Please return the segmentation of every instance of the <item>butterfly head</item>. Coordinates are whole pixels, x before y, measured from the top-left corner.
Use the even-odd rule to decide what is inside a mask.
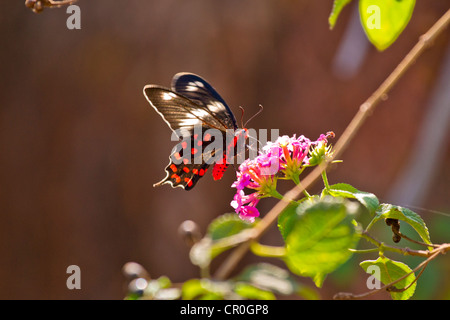
[[[247,128],[240,128],[235,131],[235,137],[239,138],[237,139],[242,138],[247,139],[249,134],[249,132]]]

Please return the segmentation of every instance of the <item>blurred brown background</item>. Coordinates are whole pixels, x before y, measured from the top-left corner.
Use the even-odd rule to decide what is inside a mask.
[[[153,188],[152,184],[163,178],[171,147],[170,131],[157,113],[150,108],[142,93],[143,86],[150,83],[169,86],[173,74],[182,71],[194,72],[204,77],[214,86],[240,118],[238,106],[245,107],[247,117],[257,111],[260,103],[265,111],[250,124],[255,128],[279,128],[281,134],[303,134],[313,139],[332,129],[338,138],[360,105],[379,85],[423,34],[449,7],[448,0],[418,1],[410,24],[391,48],[381,53],[366,43],[359,26],[347,58],[363,53],[360,65],[352,72],[335,60],[350,29],[353,10],[351,5],[342,13],[334,30],[330,31],[327,20],[333,1],[291,0],[225,1],[201,0],[128,1],[80,0],[82,30],[68,30],[66,8],[49,9],[35,15],[20,1],[4,1],[0,15],[0,299],[123,299],[125,292],[121,266],[130,260],[143,264],[152,276],[167,275],[176,283],[199,275],[190,263],[187,248],[177,234],[178,225],[187,218],[196,221],[203,231],[214,217],[231,210],[233,172],[232,167],[218,183],[207,176],[190,192],[168,187]],[[345,182],[378,195],[382,201],[395,201],[390,190],[407,164],[416,154],[413,150],[421,134],[419,129],[425,118],[448,52],[450,33],[448,29],[404,76],[364,126],[342,157],[343,163],[333,168],[329,175],[330,183]],[[429,211],[450,212],[449,189],[450,140],[446,136],[439,146],[427,185],[423,185],[423,199],[414,204],[429,226],[433,242],[450,242],[450,216]],[[444,298],[450,296],[448,256],[432,263],[422,283],[425,289],[418,298]],[[364,291],[364,272],[358,267],[346,279],[330,276],[320,293],[324,299],[339,291]],[[81,290],[67,290],[65,269],[72,263],[81,267]],[[261,201],[259,207],[263,213],[270,209],[271,201]],[[275,232],[264,237],[267,242],[278,240]],[[310,279],[299,279],[310,286]],[[355,273],[363,279],[356,282]]]

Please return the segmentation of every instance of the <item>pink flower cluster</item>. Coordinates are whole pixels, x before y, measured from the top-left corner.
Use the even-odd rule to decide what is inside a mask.
[[[231,205],[242,219],[253,222],[260,214],[256,206],[262,197],[266,197],[273,196],[278,198],[280,196],[276,189],[277,176],[279,173],[284,174],[284,178],[296,180],[305,166],[309,164],[309,159],[308,155],[311,147],[315,147],[322,142],[327,143],[327,137],[334,136],[331,132],[326,135],[321,135],[317,141],[313,142],[304,136],[296,137],[281,136],[274,142],[269,142],[262,150],[259,156],[252,160],[248,159],[241,164],[237,173],[237,179],[232,185],[237,191],[231,203]],[[250,194],[245,194],[244,188],[255,190]]]

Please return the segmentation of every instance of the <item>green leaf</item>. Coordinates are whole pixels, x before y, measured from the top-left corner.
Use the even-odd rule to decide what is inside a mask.
[[[156,280],[160,288],[164,289],[166,288],[170,288],[172,284],[170,279],[166,276],[162,276],[157,279]]]
[[[244,298],[254,300],[275,300],[276,298],[274,294],[272,292],[260,289],[250,284],[241,282],[243,283],[236,283],[234,290],[237,294]]]
[[[232,241],[224,243],[222,240],[229,237],[239,234],[243,230],[252,228],[253,224],[246,222],[239,218],[236,214],[231,213],[229,214],[225,214],[212,221],[208,228],[207,235],[193,246],[190,251],[190,259],[193,264],[203,268],[207,267],[213,259],[221,253],[242,242],[242,240],[236,239],[233,243]]]
[[[182,284],[182,300],[192,300],[196,299],[205,300],[219,300],[224,299],[229,296],[231,291],[231,287],[228,283],[224,282],[214,282],[210,280],[206,279],[191,279]]]
[[[355,247],[359,239],[352,221],[353,216],[351,209],[347,207],[347,202],[340,198],[325,197],[324,199],[310,203],[302,203],[297,209],[297,216],[293,226],[289,228],[290,232],[286,236],[286,255],[284,260],[289,269],[294,273],[303,276],[307,276],[312,278],[317,286],[321,287],[327,274],[333,271],[349,259],[352,253],[347,249]]]
[[[338,17],[340,13],[345,6],[351,2],[351,0],[335,0],[333,4],[332,12],[331,13],[328,20],[329,22],[330,29],[333,29],[336,23]]]
[[[192,279],[185,282],[182,287],[182,299],[187,300],[208,300],[231,299],[235,300],[244,298],[249,299],[268,300],[272,300],[276,299],[275,295],[271,292],[257,287],[251,284],[243,282],[225,281],[215,281],[203,278],[205,279]]]
[[[202,280],[196,279],[192,279],[187,281],[182,285],[182,299],[185,300],[192,300],[201,296],[205,295],[208,291],[202,286],[201,281]]]
[[[290,203],[281,213],[278,218],[278,227],[281,234],[284,240],[286,240],[287,235],[290,233],[297,219],[297,209],[299,205],[298,203]]]
[[[352,186],[348,184],[342,183],[331,185],[329,190],[327,190],[329,194],[335,197],[353,198],[357,200],[368,209],[371,214],[378,208],[379,204],[379,200],[374,194],[358,190]]]
[[[146,299],[159,300],[173,300],[181,298],[181,290],[177,288],[173,288],[171,280],[167,276],[162,276],[156,279],[149,280],[147,285],[143,292],[143,296],[133,295],[126,298],[129,299],[143,299],[148,300]]]
[[[370,224],[371,225],[380,220],[389,218],[401,220],[406,222],[414,228],[424,242],[428,244],[432,244],[430,237],[428,229],[425,223],[421,217],[416,213],[406,208],[399,206],[388,204],[381,204],[376,211],[376,215]]]
[[[253,224],[247,222],[241,219],[237,214],[233,213],[229,213],[218,217],[210,223],[207,233],[213,241],[217,240],[237,234],[245,229],[253,227]]]
[[[236,279],[238,281],[245,281],[259,288],[281,295],[289,295],[296,294],[299,296],[309,300],[315,300],[319,299],[319,293],[314,289],[300,283],[285,269],[279,267],[268,263],[257,263],[259,264],[252,265],[246,268]]]
[[[361,23],[366,34],[369,40],[378,50],[382,51],[389,47],[398,37],[407,25],[412,15],[415,4],[415,0],[360,0],[359,4],[359,8]]]
[[[280,232],[282,236],[285,241],[287,236],[291,231],[295,223],[298,218],[297,212],[305,210],[301,208],[307,208],[312,204],[320,200],[320,196],[314,195],[309,199],[305,200],[301,203],[291,202],[281,213],[278,218],[278,227]]]
[[[367,273],[370,266],[377,266],[379,271],[380,272],[374,272],[373,276],[383,283],[385,285],[389,284],[398,279],[408,274],[412,271],[407,265],[401,262],[395,261],[385,257],[380,257],[376,260],[367,260],[360,263],[360,265]],[[410,298],[414,293],[416,286],[416,282],[414,282],[416,278],[414,273],[412,273],[404,279],[400,281],[393,286],[398,289],[402,289],[408,287],[412,283],[411,287],[404,291],[399,292],[390,291],[391,297],[395,300],[406,300]]]

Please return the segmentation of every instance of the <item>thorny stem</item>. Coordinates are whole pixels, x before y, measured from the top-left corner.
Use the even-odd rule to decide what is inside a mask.
[[[334,159],[341,155],[359,129],[364,123],[368,116],[372,114],[377,104],[384,99],[388,93],[407,70],[413,65],[415,61],[433,42],[436,37],[443,32],[450,22],[450,9],[422,36],[416,44],[373,94],[360,106],[358,111],[337,142],[335,146],[333,155],[325,162],[314,169],[302,182],[302,186],[296,186],[285,194],[283,199],[278,202],[255,227],[255,232],[253,238],[239,245],[227,258],[217,271],[215,275],[216,279],[226,279],[232,271],[247,252],[250,246],[250,242],[259,239],[277,219],[280,213],[308,187],[321,176],[321,174]]]

